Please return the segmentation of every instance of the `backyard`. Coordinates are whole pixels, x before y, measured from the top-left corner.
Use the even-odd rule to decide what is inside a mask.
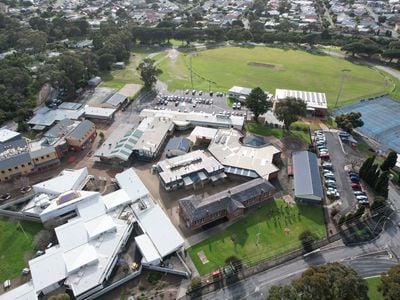
[[[287,205],[283,200],[278,199],[258,209],[229,227],[225,230],[194,246],[189,249],[189,253],[199,273],[203,275],[212,271],[224,265],[227,258],[231,256],[235,256],[247,264],[253,265],[262,259],[264,259],[281,254],[299,248],[301,244],[298,238],[299,234],[306,229],[308,229],[315,233],[319,238],[324,238],[326,234],[322,209],[318,207],[291,205]],[[204,263],[204,256],[208,262]],[[203,261],[199,256],[203,256]]]
[[[190,64],[192,64],[194,89],[208,90],[209,86],[212,90],[225,92],[234,85],[238,85],[252,88],[258,86],[274,94],[276,88],[304,90],[308,91],[323,92],[327,94],[329,108],[334,106],[342,81],[343,89],[339,99],[339,105],[353,102],[357,99],[382,93],[390,92],[398,81],[370,67],[353,63],[345,59],[324,55],[311,54],[301,50],[292,50],[262,47],[247,48],[243,47],[225,47],[186,54],[181,53],[173,58],[168,57],[160,62],[159,66],[163,71],[160,79],[169,85],[170,90],[191,88],[190,75]],[[341,70],[351,70],[346,72]]]
[[[21,274],[24,267],[27,267],[26,259],[34,251],[34,240],[35,236],[42,228],[42,224],[28,222],[24,221],[20,222],[21,225],[4,220],[0,220],[0,264],[0,282],[4,282],[6,279],[10,279]]]

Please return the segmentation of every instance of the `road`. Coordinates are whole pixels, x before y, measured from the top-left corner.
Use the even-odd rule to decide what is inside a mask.
[[[223,300],[236,299],[265,299],[269,289],[272,285],[285,284],[289,282],[300,274],[312,265],[317,265],[326,263],[339,261],[353,268],[363,277],[380,274],[398,263],[397,259],[388,251],[388,254],[376,253],[385,249],[392,250],[394,245],[398,247],[397,243],[393,244],[388,241],[392,239],[391,233],[384,233],[379,240],[365,245],[353,247],[348,247],[342,246],[334,248],[322,250],[318,253],[279,266],[273,269],[255,275],[230,286],[216,291],[203,296],[202,299],[219,299]],[[400,232],[394,228],[397,238],[400,238]],[[400,247],[395,250],[400,251]]]

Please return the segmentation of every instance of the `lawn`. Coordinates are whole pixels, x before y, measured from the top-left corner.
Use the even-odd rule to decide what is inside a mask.
[[[367,282],[369,290],[368,291],[368,296],[370,300],[379,300],[383,299],[383,295],[378,291],[378,285],[380,284],[381,280],[381,278],[379,277],[371,277],[373,278],[369,278],[365,279]]]
[[[234,85],[253,87],[259,86],[268,91],[274,93],[276,88],[323,92],[327,94],[329,108],[334,106],[342,79],[342,69],[351,70],[345,74],[343,81],[343,89],[339,101],[339,105],[347,104],[363,97],[391,91],[396,81],[391,77],[384,75],[371,67],[355,64],[343,59],[326,55],[311,54],[301,50],[290,50],[262,47],[247,48],[243,47],[225,47],[201,51],[188,54],[181,54],[175,59],[165,59],[158,66],[164,71],[160,78],[173,90],[191,88],[190,77],[190,56],[192,60],[194,89],[207,90],[211,81],[211,90],[225,92]]]
[[[206,274],[224,265],[226,259],[231,256],[236,256],[245,263],[252,265],[263,259],[278,255],[300,247],[300,243],[298,237],[303,230],[308,229],[315,233],[322,239],[326,234],[322,210],[321,207],[301,206],[295,206],[287,208],[283,201],[278,199],[249,214],[244,218],[229,227],[225,230],[194,246],[188,250],[191,257],[200,274]],[[209,262],[203,264],[197,255],[200,251],[204,252]]]
[[[280,128],[273,128],[269,127],[253,122],[246,122],[245,127],[246,131],[256,134],[266,136],[274,136],[279,139],[281,139],[285,137],[286,136],[293,136],[298,138],[302,140],[307,143],[311,143],[310,135],[309,135],[308,131],[298,130],[292,130],[288,132]]]
[[[131,55],[130,59],[129,64],[127,64],[125,68],[120,70],[114,70],[109,73],[104,73],[100,75],[103,80],[102,86],[105,87],[114,88],[118,90],[124,86],[125,84],[134,83],[138,84],[142,84],[139,74],[136,69],[143,59],[149,55],[148,51],[143,50],[139,50]]]
[[[33,243],[35,235],[43,228],[41,224],[22,221],[21,223],[24,233],[18,225],[4,220],[0,220],[0,282],[4,282],[6,279],[10,279],[20,274],[23,268],[27,266],[26,259],[26,255],[33,250],[34,246]]]

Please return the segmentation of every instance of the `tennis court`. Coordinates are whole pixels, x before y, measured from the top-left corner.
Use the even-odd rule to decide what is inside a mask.
[[[364,126],[356,129],[361,133],[372,138],[384,146],[397,152],[400,152],[400,103],[392,100],[388,97],[381,97],[371,100],[365,100],[345,106],[344,106],[333,111],[333,115],[337,115],[352,112],[360,112],[362,115],[362,119],[364,122]]]

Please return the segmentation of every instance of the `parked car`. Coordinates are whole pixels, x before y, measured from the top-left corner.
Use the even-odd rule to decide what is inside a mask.
[[[5,193],[1,195],[0,196],[0,201],[5,201],[10,199],[11,198],[11,194],[9,193]]]
[[[325,183],[327,184],[332,183],[332,184],[336,184],[336,181],[334,180],[329,179],[325,179]]]
[[[25,186],[20,189],[20,190],[22,194],[24,194],[29,192],[33,189],[32,188],[31,186]]]
[[[359,173],[358,173],[354,171],[349,171],[348,174],[349,176],[354,175],[359,176]]]
[[[352,183],[358,183],[361,181],[359,179],[352,177],[350,179]]]
[[[354,195],[358,196],[361,195],[366,195],[366,193],[362,191],[353,191]]]
[[[337,134],[341,137],[348,137],[351,135],[349,133],[344,131],[341,131]]]
[[[333,164],[329,162],[323,162],[322,165],[324,167],[333,167]]]
[[[355,199],[360,200],[368,200],[368,197],[363,195],[360,195],[355,197],[357,198]]]
[[[334,176],[334,173],[332,171],[328,170],[323,170],[323,174],[326,175],[330,175]]]
[[[361,189],[361,185],[358,183],[352,183],[351,186],[353,189]]]
[[[237,104],[235,103],[233,103],[232,108],[235,109],[237,108]]]
[[[324,174],[325,179],[335,179],[335,176],[330,174]]]

